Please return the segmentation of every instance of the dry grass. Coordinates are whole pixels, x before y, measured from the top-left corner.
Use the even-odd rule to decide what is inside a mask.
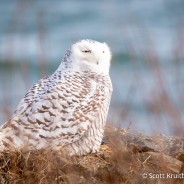
[[[12,151],[5,151],[0,153],[0,183],[38,183],[42,184],[53,183],[96,183],[125,183],[129,184],[133,183],[137,184],[150,183],[182,183],[184,179],[157,179],[143,178],[143,173],[177,173],[170,169],[171,163],[167,162],[170,158],[166,159],[160,155],[155,157],[157,153],[147,154],[150,152],[144,152],[136,149],[136,145],[132,146],[129,146],[119,138],[119,133],[113,130],[108,136],[110,142],[109,146],[112,151],[106,151],[102,150],[96,154],[91,154],[80,157],[67,157],[58,152],[50,150],[35,150],[29,151],[25,149]],[[175,169],[177,170],[179,165],[174,160]],[[172,162],[172,159],[169,161]]]

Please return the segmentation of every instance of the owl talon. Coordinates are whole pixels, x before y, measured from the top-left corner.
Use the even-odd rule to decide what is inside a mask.
[[[107,145],[101,145],[100,147],[100,151],[108,152],[111,153],[112,151],[112,149]]]

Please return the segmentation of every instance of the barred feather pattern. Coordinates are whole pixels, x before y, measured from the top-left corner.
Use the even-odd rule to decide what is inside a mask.
[[[98,151],[102,140],[106,118],[109,106],[112,89],[109,76],[86,72],[81,73],[77,72],[65,72],[63,76],[59,71],[53,75],[42,79],[36,85],[32,87],[21,102],[16,111],[14,117],[3,126],[0,133],[0,138],[4,147],[8,148],[13,147],[22,147],[26,145],[29,146],[33,146],[37,148],[42,148],[50,146],[60,148],[66,148],[70,155],[75,155],[73,154],[81,155],[92,152]]]

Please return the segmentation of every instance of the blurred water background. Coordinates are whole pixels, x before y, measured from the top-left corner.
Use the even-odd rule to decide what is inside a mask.
[[[113,57],[112,61],[111,74],[114,90],[109,114],[108,118],[108,122],[120,127],[129,128],[134,131],[140,131],[149,134],[156,134],[179,135],[184,133],[184,22],[184,0],[156,0],[152,1],[144,0],[104,0],[100,1],[96,0],[91,1],[79,0],[39,0],[35,1],[21,0],[10,1],[2,0],[0,2],[0,122],[2,123],[8,120],[21,99],[30,87],[42,77],[52,73],[59,65],[62,57],[71,44],[81,39],[88,38],[108,43],[112,50]]]

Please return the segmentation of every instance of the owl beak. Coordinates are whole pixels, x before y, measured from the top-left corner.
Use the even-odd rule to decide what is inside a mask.
[[[96,64],[99,65],[99,58],[97,56],[97,60]]]

